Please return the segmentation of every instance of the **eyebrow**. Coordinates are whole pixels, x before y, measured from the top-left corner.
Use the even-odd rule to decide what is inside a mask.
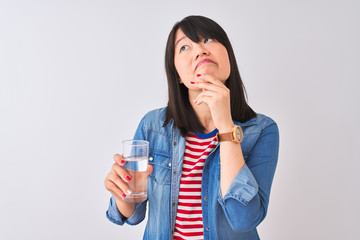
[[[174,46],[175,48],[177,44],[187,36],[184,36],[182,37],[176,41],[175,45]]]

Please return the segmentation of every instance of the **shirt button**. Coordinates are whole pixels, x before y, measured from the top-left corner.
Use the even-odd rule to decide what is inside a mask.
[[[175,201],[174,203],[173,201],[172,206],[175,207],[176,205]]]
[[[153,157],[149,157],[149,161],[153,161]]]
[[[171,167],[171,163],[169,163],[168,166]]]
[[[176,175],[177,173],[177,171],[173,171],[173,174]]]
[[[207,201],[208,199],[207,195],[206,197],[205,195],[204,200]]]
[[[209,227],[208,226],[204,229],[207,231],[209,231]]]
[[[173,146],[176,146],[177,144],[177,142],[173,142]]]
[[[206,168],[209,169],[211,167],[208,165],[206,165]]]

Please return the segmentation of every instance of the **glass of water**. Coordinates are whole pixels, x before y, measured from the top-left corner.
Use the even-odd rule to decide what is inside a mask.
[[[131,180],[127,183],[132,191],[132,195],[124,197],[124,200],[128,202],[141,202],[147,200],[147,178],[148,176],[147,171],[149,152],[149,142],[144,140],[125,140],[122,142],[123,146],[123,156],[126,162],[123,168],[127,170],[131,178]]]

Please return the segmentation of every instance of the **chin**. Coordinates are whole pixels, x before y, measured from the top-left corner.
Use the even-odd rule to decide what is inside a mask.
[[[217,75],[215,70],[210,68],[206,69],[204,70],[206,71],[201,71],[202,74],[206,74],[216,76]]]

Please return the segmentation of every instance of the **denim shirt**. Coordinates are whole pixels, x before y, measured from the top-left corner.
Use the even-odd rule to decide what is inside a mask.
[[[201,189],[204,239],[231,239],[254,240],[259,238],[256,228],[266,216],[268,206],[271,187],[278,159],[279,139],[279,134],[277,125],[272,119],[261,114],[257,114],[257,116],[244,123],[234,122],[234,124],[241,126],[244,136],[243,142],[241,144],[245,164],[233,181],[224,197],[222,197],[220,186],[220,142],[209,155],[204,164]],[[144,220],[148,203],[148,219],[143,239],[172,239],[175,224],[182,166],[186,139],[180,135],[180,131],[171,120],[167,126],[162,127],[165,119],[166,107],[148,112],[142,119],[136,131],[134,139],[145,140],[149,141],[150,155],[149,164],[153,165],[153,172],[148,177],[148,200],[136,204],[136,209],[132,216],[125,218],[117,209],[114,196],[111,197],[109,207],[106,213],[107,217],[111,222],[121,225],[126,224],[135,225]]]

